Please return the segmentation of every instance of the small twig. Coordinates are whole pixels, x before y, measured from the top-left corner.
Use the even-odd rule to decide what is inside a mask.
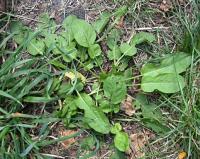
[[[165,27],[161,26],[159,27],[148,27],[140,28],[136,28],[133,30],[137,31],[150,30],[164,29],[169,29],[169,27]]]
[[[21,19],[34,21],[42,23],[44,23],[44,22],[34,19],[23,16],[19,15],[16,15],[9,13],[1,11],[0,12],[1,13],[14,17]]]
[[[52,154],[40,153],[40,154],[44,156],[53,157],[61,159],[65,159],[65,157],[60,156]]]

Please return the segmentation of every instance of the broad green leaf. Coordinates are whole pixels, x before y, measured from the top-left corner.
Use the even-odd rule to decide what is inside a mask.
[[[56,41],[53,51],[54,54],[63,54],[63,50],[65,53],[67,46],[68,48],[68,44],[66,40],[66,39],[61,36],[57,36],[56,39]],[[52,42],[55,42],[53,40],[55,39],[52,39]]]
[[[93,44],[95,45],[91,45],[88,49],[88,51],[90,58],[94,59],[96,57],[100,55],[101,55],[101,51],[102,53],[101,48],[99,45],[100,44]]]
[[[131,59],[131,57],[130,56],[126,56],[122,58],[119,62],[119,64],[117,68],[118,70],[123,71],[128,67],[129,62]]]
[[[156,40],[154,35],[151,33],[145,32],[142,32],[138,33],[134,36],[133,37],[131,40],[131,45],[136,45],[140,44],[144,42],[148,42],[151,43],[155,41]]]
[[[97,107],[96,107],[94,102],[90,96],[86,94],[79,94],[79,96],[75,102],[79,108],[84,110],[84,116],[88,125],[96,131],[101,133],[104,134],[108,134],[110,130],[110,124],[108,119],[102,111]]]
[[[96,21],[93,23],[93,26],[98,34],[100,34],[108,23],[111,16],[111,14],[107,12],[103,12],[100,16],[100,18]]]
[[[77,20],[77,17],[74,15],[70,15],[66,17],[63,22],[63,26],[65,29],[69,29],[67,28],[70,27],[74,21],[75,20]]]
[[[118,132],[114,138],[114,141],[115,147],[119,150],[123,152],[127,151],[129,148],[129,138],[127,133],[123,132]]]
[[[94,61],[93,59],[95,66],[99,67],[102,66],[104,60],[102,55],[95,57]]]
[[[64,101],[62,106],[62,110],[61,108],[60,110],[56,112],[56,116],[58,116],[60,118],[64,118],[65,125],[69,125],[71,120],[71,117],[77,113],[77,107],[75,102],[75,98],[72,96],[67,96]]]
[[[110,33],[107,38],[107,44],[110,49],[113,50],[113,47],[116,47],[117,43],[120,39],[122,33],[121,30],[116,29],[112,29]]]
[[[10,26],[10,30],[12,33],[16,33],[15,34],[13,37],[14,41],[18,44],[21,44],[28,35],[28,34],[30,30],[30,29],[25,26],[20,22],[19,21],[15,21],[11,23]]]
[[[154,104],[153,103],[149,103],[146,96],[143,94],[137,94],[135,103],[138,108],[142,110],[142,117],[141,119],[144,124],[144,125],[158,133],[164,133],[168,131],[169,131],[169,128],[165,125],[167,125],[166,121],[162,120],[164,119],[162,115],[162,113],[159,107],[158,107]]]
[[[105,113],[109,113],[112,112],[116,113],[119,112],[120,108],[120,105],[118,104],[113,104],[106,100],[102,99],[100,100],[99,101],[99,106],[101,110]],[[102,100],[104,101],[101,101]]]
[[[114,46],[112,50],[108,51],[108,56],[109,60],[118,60],[121,56],[122,54],[118,46],[116,46],[118,45]]]
[[[58,36],[55,34],[46,34],[44,41],[45,44],[47,48],[52,50],[53,49],[55,48],[56,43]]]
[[[44,40],[38,39],[32,39],[27,47],[27,51],[32,55],[39,55],[37,54],[43,55],[45,50],[45,45],[43,41]]]
[[[88,49],[79,45],[77,46],[78,54],[79,59],[80,57],[81,62],[83,62],[87,60],[89,56],[88,55],[87,50],[88,52]]]
[[[160,74],[160,75],[152,77],[153,76],[145,76],[142,78],[141,87],[144,92],[153,92],[154,90],[158,90],[164,93],[174,93],[179,91],[185,87],[185,85],[184,78],[182,76],[174,74]]]
[[[22,22],[18,21],[12,21],[10,24],[10,31],[13,32],[21,32],[21,31],[26,29],[26,28]]]
[[[168,73],[177,74],[175,73],[179,74],[185,71],[186,71],[187,67],[191,64],[191,56],[185,53],[180,52],[178,53],[172,54],[168,56],[163,60],[161,61],[160,65],[156,65],[154,64],[148,63],[145,65],[143,67],[141,71],[142,75],[145,76],[156,76],[160,74]]]
[[[50,18],[48,14],[46,13],[42,13],[39,17],[39,19],[40,23],[38,23],[37,28],[39,30],[43,29],[42,30],[41,34],[45,36],[46,34],[55,33],[55,32],[57,28],[57,26],[54,20]]]
[[[122,129],[122,125],[121,127],[120,123],[115,123],[111,128],[111,132],[112,134],[116,134],[120,132]]]
[[[77,49],[75,48],[76,46],[75,42],[72,42],[68,43],[64,37],[55,35],[56,34],[49,34],[47,38],[46,36],[45,43],[47,47],[48,45],[48,51],[51,51],[51,49],[54,54],[62,54],[63,56],[63,60],[66,62],[70,62],[77,57]]]
[[[63,22],[63,27],[65,30],[65,32],[61,32],[61,35],[68,39],[69,43],[70,42],[75,39],[74,38],[74,37],[72,29],[72,24],[74,21],[75,19],[76,21],[77,17],[73,15],[68,15],[70,16],[67,16]]]
[[[133,45],[131,46],[127,43],[122,43],[120,47],[121,52],[125,55],[128,56],[132,56],[136,54],[137,52],[137,50],[135,46]]]
[[[94,29],[90,24],[85,21],[81,19],[75,19],[72,24],[72,29],[74,36],[74,37],[78,44],[84,47],[88,47],[94,44],[94,43],[96,39],[96,34]]]
[[[114,104],[118,104],[122,102],[125,98],[126,97],[127,89],[126,85],[125,80],[122,76],[118,76],[112,75],[108,77],[104,80],[103,87],[105,96],[110,99],[111,103]]]
[[[68,46],[64,49],[66,49],[64,54],[63,55],[63,60],[66,62],[70,62],[74,59],[76,59],[78,52],[76,48],[72,46]]]

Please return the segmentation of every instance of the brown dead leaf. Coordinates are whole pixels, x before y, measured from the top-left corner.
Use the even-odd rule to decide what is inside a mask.
[[[75,141],[75,138],[70,138],[70,139],[62,141],[61,144],[65,147],[63,148],[67,148],[74,143],[75,143],[76,139]],[[68,136],[73,134],[77,132],[78,131],[70,130],[64,130],[60,132],[60,135],[63,136]]]
[[[146,146],[144,145],[148,142],[149,138],[146,134],[142,133],[134,133],[136,134],[132,134],[130,135],[131,145],[131,151],[132,149],[131,155],[131,159],[135,159],[139,158],[144,157],[145,153],[141,150]]]
[[[117,29],[123,28],[124,26],[124,16],[122,16],[119,21],[119,22],[116,26]]]
[[[160,9],[165,12],[169,12],[168,11],[173,8],[172,3],[170,0],[163,0],[161,4],[160,5]]]
[[[125,114],[129,115],[127,116],[132,116],[135,112],[135,110],[132,104],[132,97],[131,96],[127,96],[126,100],[122,102],[121,106],[121,110],[125,111]]]

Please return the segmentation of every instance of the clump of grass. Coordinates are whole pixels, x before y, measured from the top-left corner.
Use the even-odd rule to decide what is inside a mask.
[[[178,51],[185,52],[192,55],[192,63],[185,75],[187,83],[188,83],[185,89],[178,93],[171,95],[172,96],[162,94],[158,101],[160,101],[158,105],[159,105],[163,108],[164,112],[167,116],[167,119],[171,130],[152,144],[157,143],[162,140],[164,146],[160,146],[159,151],[162,151],[155,156],[161,157],[168,156],[169,159],[174,153],[176,157],[180,151],[185,151],[187,154],[187,158],[198,159],[200,155],[200,144],[199,140],[200,136],[200,111],[199,106],[200,102],[199,100],[200,86],[199,59],[200,55],[199,53],[200,49],[199,44],[200,20],[199,16],[197,13],[197,3],[193,2],[189,5],[194,9],[193,13],[189,15],[185,12],[179,8],[177,8],[175,15],[180,22],[182,29],[177,36],[178,42]]]

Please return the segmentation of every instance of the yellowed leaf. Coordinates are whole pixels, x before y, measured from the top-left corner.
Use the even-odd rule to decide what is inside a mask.
[[[22,114],[18,112],[14,113],[12,113],[11,116],[14,117],[20,117],[24,114]]]
[[[132,104],[132,97],[131,96],[127,96],[126,100],[123,102],[122,102],[121,106],[121,110],[125,111],[125,114],[129,115],[127,116],[132,116],[135,112],[135,110]]]
[[[181,151],[178,155],[178,159],[185,159],[187,157],[187,153],[185,151]]]
[[[81,73],[77,72],[73,73],[75,72],[66,72],[65,75],[65,77],[67,77],[72,80],[75,80],[77,78],[81,79],[81,80],[84,84],[86,81],[86,79]]]
[[[63,148],[67,148],[74,143],[75,143],[76,139],[75,141],[75,138],[70,138],[70,139],[62,141],[61,144],[65,147]],[[63,130],[65,131],[61,131],[60,134],[62,136],[68,136],[73,134],[77,132],[73,130]]]

